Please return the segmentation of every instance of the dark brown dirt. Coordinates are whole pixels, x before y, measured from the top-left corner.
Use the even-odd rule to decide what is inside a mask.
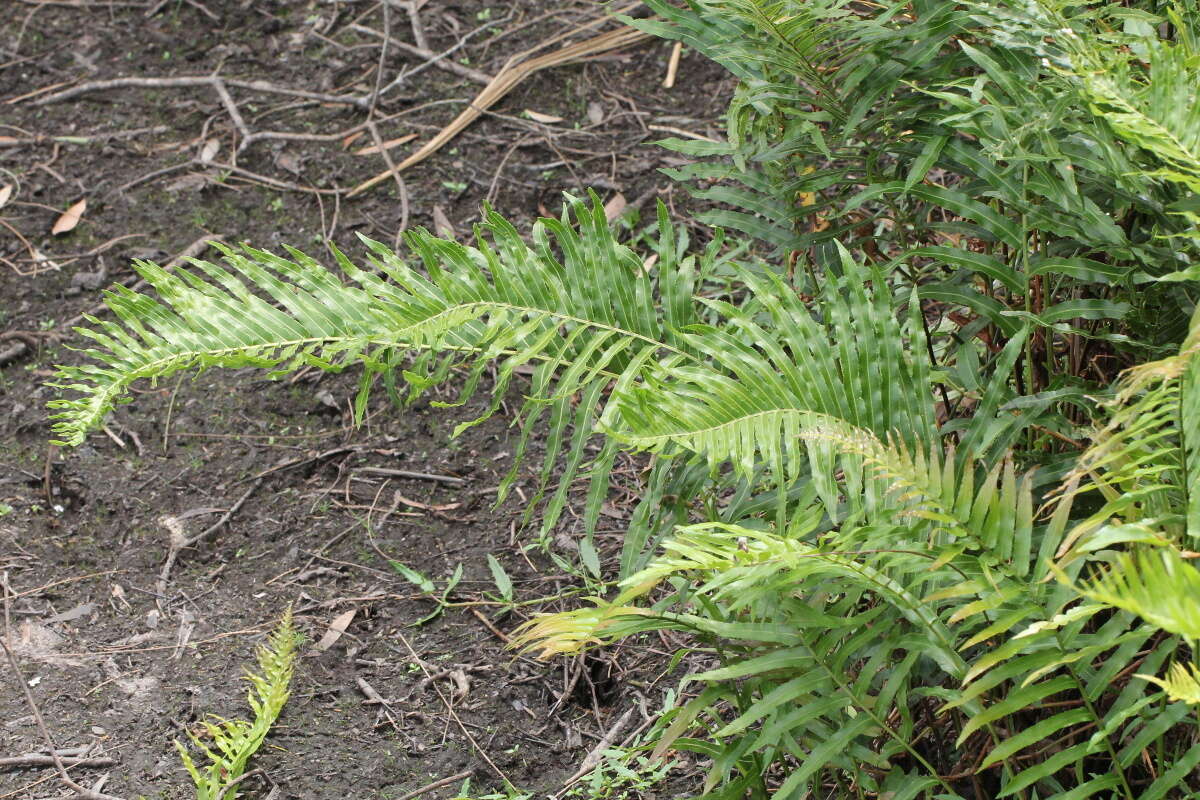
[[[492,606],[456,607],[416,627],[437,606],[387,564],[396,559],[432,578],[440,591],[459,564],[464,574],[452,597],[460,604],[495,596],[486,557],[493,554],[514,578],[518,600],[553,595],[572,584],[519,528],[520,498],[494,510],[491,492],[509,467],[513,444],[506,420],[498,417],[450,442],[452,425],[480,408],[448,412],[425,401],[399,411],[377,392],[365,427],[354,429],[345,410],[357,376],[309,374],[294,382],[271,382],[254,373],[213,373],[136,388],[136,401],[113,414],[107,429],[72,451],[49,449],[45,382],[55,364],[79,362],[66,321],[96,306],[103,286],[132,279],[131,258],[166,260],[206,234],[274,249],[285,242],[318,254],[328,233],[347,253],[359,253],[356,232],[391,242],[402,215],[394,182],[350,200],[303,190],[351,186],[384,169],[382,159],[349,152],[370,142],[257,141],[236,157],[239,168],[298,187],[292,192],[199,161],[206,142],[220,142],[214,161],[228,164],[237,137],[229,115],[210,88],[124,88],[36,106],[48,86],[131,76],[221,75],[328,93],[370,94],[379,42],[350,26],[383,27],[380,8],[364,2],[63,2],[0,0],[0,138],[0,185],[14,188],[0,215],[0,571],[14,592],[7,623],[24,678],[59,748],[89,747],[112,766],[72,769],[75,780],[122,797],[189,798],[193,791],[171,743],[207,714],[246,715],[242,669],[288,603],[308,637],[287,710],[253,765],[263,771],[242,785],[243,796],[276,798],[397,797],[437,779],[472,769],[476,794],[512,784],[542,793],[555,791],[610,725],[639,697],[658,708],[664,687],[620,684],[558,700],[574,664],[546,664],[514,657],[497,635],[521,620]],[[711,135],[729,87],[718,70],[688,53],[676,89],[660,88],[671,45],[655,41],[585,64],[551,69],[532,77],[436,156],[405,173],[412,225],[434,226],[438,206],[461,237],[487,197],[519,226],[587,187],[649,206],[655,196],[676,203],[658,170],[673,155],[650,144],[665,126]],[[431,48],[439,53],[485,21],[497,21],[452,56],[493,75],[509,56],[601,14],[599,3],[429,1],[419,15]],[[429,67],[382,98],[377,115],[384,140],[415,132],[418,140],[393,151],[399,159],[453,117],[480,86]],[[239,109],[250,129],[334,134],[362,123],[367,112],[235,88]],[[46,746],[7,662],[0,671],[0,757],[35,752]],[[203,545],[183,552],[163,593],[155,591],[174,517],[192,535],[211,525],[253,485],[247,500]],[[0,771],[0,799],[63,797],[53,769]],[[367,465],[463,478],[461,486],[362,472]],[[323,653],[312,647],[336,616],[357,611],[343,637]],[[74,231],[52,237],[51,226],[65,208],[86,197],[87,209]],[[384,83],[423,61],[393,50],[385,64]],[[467,688],[448,676],[416,692],[423,669],[461,668]],[[360,680],[391,701],[391,716],[364,702]],[[408,16],[392,8],[392,34],[413,42]],[[525,108],[564,119],[544,126],[521,115]],[[283,461],[307,460],[252,480]],[[458,784],[428,794],[451,797]],[[516,484],[528,495],[532,476]]]

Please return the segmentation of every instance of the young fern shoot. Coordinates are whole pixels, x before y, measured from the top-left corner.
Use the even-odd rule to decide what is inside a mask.
[[[294,628],[290,607],[265,645],[259,647],[257,653],[258,673],[247,668],[245,676],[252,686],[248,693],[248,701],[254,713],[254,720],[226,719],[214,715],[201,723],[213,744],[206,744],[197,734],[187,731],[192,745],[200,750],[210,763],[204,768],[197,767],[187,748],[176,739],[175,744],[183,764],[195,784],[197,800],[237,800],[237,788],[245,774],[248,761],[261,746],[287,701],[298,647],[303,638]]]

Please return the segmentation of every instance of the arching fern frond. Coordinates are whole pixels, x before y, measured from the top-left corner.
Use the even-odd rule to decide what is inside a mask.
[[[78,445],[126,395],[134,381],[212,367],[259,367],[278,376],[309,365],[332,371],[357,364],[365,368],[355,409],[361,417],[370,383],[381,374],[391,377],[412,353],[421,357],[403,373],[417,391],[444,376],[453,364],[470,370],[459,402],[471,396],[488,364],[497,363],[493,412],[518,366],[534,366],[519,456],[537,420],[548,416],[550,443],[568,442],[569,457],[559,478],[564,493],[579,466],[608,384],[628,385],[645,365],[666,354],[684,363],[693,360],[689,345],[676,331],[696,322],[693,288],[698,268],[676,252],[673,230],[661,211],[657,272],[649,275],[641,258],[617,241],[594,194],[590,204],[572,200],[561,220],[544,219],[534,228],[531,247],[506,220],[489,210],[477,232],[477,246],[469,247],[417,230],[407,241],[424,265],[423,275],[382,244],[368,240],[370,269],[362,269],[335,250],[342,277],[291,247],[286,258],[247,246],[223,249],[225,266],[195,260],[173,273],[145,261],[135,265],[158,297],[118,287],[106,295],[117,322],[88,318],[93,327],[77,329],[96,344],[86,364],[60,368],[57,386],[68,394],[50,404],[59,410],[55,430],[61,444]],[[551,447],[542,482],[549,480],[558,448]]]
[[[811,476],[832,518],[838,518],[839,493],[833,479],[840,468],[850,482],[863,473],[861,460],[889,439],[918,451],[926,451],[937,439],[924,336],[915,299],[910,304],[909,323],[902,326],[884,275],[860,266],[842,249],[843,280],[828,284],[817,307],[821,320],[777,278],[741,273],[753,300],[739,307],[711,302],[721,325],[681,334],[682,344],[692,351],[720,354],[710,365],[699,365],[679,357],[663,359],[620,395],[604,422],[607,431],[628,446],[657,452],[676,447],[701,455],[714,468],[728,461],[740,475],[749,476],[759,463],[771,469],[780,485],[792,482],[804,473]],[[884,486],[868,492],[870,504],[876,503]]]
[[[1126,528],[1137,525],[1146,532],[1134,538],[1141,541],[1152,537],[1167,542],[1180,543],[1185,535],[1194,543],[1200,538],[1200,385],[1196,384],[1200,371],[1200,311],[1192,316],[1189,334],[1176,355],[1139,365],[1126,371],[1118,385],[1107,424],[1095,435],[1093,445],[1081,455],[1061,494],[1099,493],[1105,501],[1099,510],[1076,525],[1059,556],[1066,563],[1095,539],[1112,535],[1114,518]]]

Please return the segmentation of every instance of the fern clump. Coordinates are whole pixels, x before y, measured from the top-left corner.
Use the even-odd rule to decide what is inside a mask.
[[[707,760],[703,800],[822,798],[1182,798],[1200,795],[1200,745],[1196,741],[1200,501],[1200,235],[1200,14],[1192,3],[1065,4],[1054,0],[920,0],[864,4],[835,0],[647,0],[657,16],[630,23],[683,42],[726,66],[738,79],[726,143],[665,142],[696,160],[669,173],[712,204],[703,219],[731,230],[696,250],[660,203],[656,223],[624,242],[596,197],[568,200],[561,218],[539,220],[527,238],[488,208],[470,246],[411,231],[406,255],[367,239],[365,265],[330,247],[336,270],[302,253],[225,248],[223,266],[197,260],[173,273],[138,262],[153,295],[117,288],[107,296],[117,321],[90,320],[88,362],[59,371],[56,432],[62,444],[79,444],[138,380],[209,367],[259,367],[278,377],[302,368],[363,370],[354,410],[361,417],[377,380],[398,402],[459,376],[459,405],[486,386],[494,414],[508,388],[521,382],[520,435],[502,499],[536,434],[547,452],[526,518],[541,510],[543,535],[558,523],[577,478],[587,478],[580,551],[596,578],[608,567],[619,590],[585,608],[536,617],[516,632],[518,644],[555,657],[669,628],[714,659],[686,677],[645,744],[649,768],[673,749]],[[648,454],[642,496],[614,558],[604,564],[591,539],[621,451]],[[212,735],[249,743],[256,723],[220,723]]]
[[[303,638],[294,627],[290,607],[267,641],[257,649],[257,672],[247,668],[244,677],[252,684],[246,698],[254,714],[253,720],[227,719],[215,716],[201,722],[207,742],[198,734],[188,731],[190,741],[205,757],[209,763],[205,768],[198,767],[186,747],[176,739],[175,746],[185,767],[195,784],[196,800],[237,800],[237,788],[245,774],[249,759],[258,751],[287,702],[297,649]]]

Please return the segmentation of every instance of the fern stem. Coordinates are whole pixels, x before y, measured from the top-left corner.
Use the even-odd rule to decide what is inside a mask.
[[[1074,683],[1079,696],[1083,701],[1098,730],[1103,730],[1104,721],[1087,695],[1085,686],[1078,676],[1073,664],[1066,664],[1066,670]],[[1129,800],[1134,800],[1135,796],[1122,767],[1118,759],[1118,755],[1109,736],[1104,736],[1104,745],[1111,760],[1111,768],[1115,770],[1120,780],[1124,795]],[[1061,637],[1056,631],[1055,640],[1061,649],[1065,651],[1061,641]]]
[[[861,713],[867,714],[877,726],[902,747],[943,787],[950,796],[958,796],[953,788],[939,773],[907,740],[895,731],[871,708],[853,693],[846,684],[841,681],[838,673],[830,668],[818,655],[816,651],[805,637],[801,640],[813,659],[825,672],[830,679]]]

